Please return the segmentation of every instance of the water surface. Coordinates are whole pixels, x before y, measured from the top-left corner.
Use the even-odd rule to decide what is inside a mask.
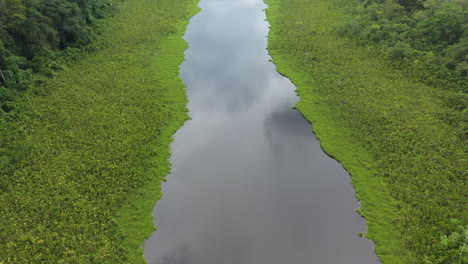
[[[186,60],[181,67],[181,77],[187,86],[191,119],[177,132],[172,149],[172,171],[163,187],[164,196],[155,207],[155,218],[158,229],[145,244],[145,256],[150,264],[301,264],[305,263],[324,264],[372,264],[379,263],[374,253],[372,243],[356,234],[366,231],[365,221],[354,211],[359,207],[348,175],[341,165],[325,154],[311,131],[311,126],[293,107],[298,100],[291,82],[277,73],[266,50],[268,27],[263,10],[265,6],[261,0],[201,0],[202,11],[192,18],[185,36],[190,46],[186,53]]]

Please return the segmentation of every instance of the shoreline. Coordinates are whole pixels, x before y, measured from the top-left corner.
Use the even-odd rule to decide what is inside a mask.
[[[170,2],[149,0],[128,0],[119,4],[114,14],[104,20],[98,29],[101,34],[95,44],[81,52],[76,60],[42,86],[35,87],[25,96],[28,100],[21,104],[21,109],[5,130],[11,139],[8,146],[22,155],[20,161],[11,165],[12,174],[3,177],[0,200],[5,209],[0,212],[0,225],[2,232],[0,250],[0,259],[10,262],[21,263],[25,262],[70,263],[80,262],[119,263],[145,263],[141,246],[154,229],[152,218],[153,207],[157,198],[161,197],[160,185],[170,170],[169,158],[172,136],[188,117],[186,111],[186,98],[184,86],[178,75],[187,45],[182,37],[189,20],[198,10],[195,0]]]
[[[460,260],[460,254],[465,251],[457,242],[447,243],[446,238],[460,235],[468,217],[464,209],[466,202],[466,139],[460,131],[463,123],[452,124],[444,117],[453,113],[448,98],[461,98],[460,94],[427,85],[397,69],[392,68],[377,47],[361,45],[354,40],[339,36],[337,30],[348,16],[346,3],[341,0],[308,2],[303,0],[266,0],[270,7],[266,10],[271,26],[268,49],[279,72],[290,78],[296,86],[300,100],[296,107],[313,125],[313,129],[327,154],[337,159],[351,175],[357,198],[361,201],[360,213],[366,218],[368,225],[366,237],[374,241],[376,253],[383,263],[454,263]]]
[[[319,25],[327,24],[325,28],[313,27],[307,30],[310,35],[302,35],[296,38],[298,43],[284,43],[295,38],[280,35],[288,25],[292,27],[302,27],[306,22],[297,17],[287,16],[282,8],[283,3],[276,0],[265,0],[269,6],[266,11],[268,20],[271,26],[268,49],[273,61],[277,67],[277,71],[291,80],[297,88],[296,92],[301,99],[295,106],[313,126],[313,132],[320,141],[321,146],[328,155],[341,163],[351,176],[351,183],[355,190],[356,196],[362,206],[357,210],[366,220],[368,230],[366,234],[356,234],[372,240],[375,244],[375,251],[382,263],[412,263],[410,255],[402,246],[400,231],[393,221],[398,215],[394,200],[390,196],[387,186],[378,175],[376,161],[372,154],[363,147],[342,125],[336,116],[332,105],[327,105],[327,99],[316,90],[326,87],[328,81],[329,84],[336,73],[332,73],[318,80],[309,72],[301,68],[297,52],[302,52],[306,56],[314,56],[310,62],[319,61],[321,53],[333,52],[326,45],[337,45],[332,43],[339,40],[333,36],[325,37],[328,42],[323,45],[316,43],[294,53],[281,48],[289,45],[292,49],[308,41],[313,42],[322,40],[314,36],[332,34],[335,16],[327,17],[325,22]],[[309,23],[315,24],[311,13]],[[322,0],[318,5],[325,5]],[[309,5],[305,3],[301,5]]]

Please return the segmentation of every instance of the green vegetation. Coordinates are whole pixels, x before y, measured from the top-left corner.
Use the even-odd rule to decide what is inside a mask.
[[[10,112],[1,111],[0,180],[0,263],[144,263],[140,246],[154,229],[152,222],[152,207],[160,194],[160,184],[169,170],[168,160],[171,137],[186,118],[186,96],[178,72],[186,45],[181,37],[189,18],[197,9],[194,0],[127,0],[119,5],[101,27],[102,35],[86,52],[75,53],[75,62],[68,58],[68,65],[53,79],[44,80],[40,85],[31,86],[21,97],[14,100],[15,106]],[[25,3],[40,3],[43,1],[25,1]],[[3,5],[13,1],[0,1]],[[80,2],[93,3],[98,1]]]
[[[78,0],[36,0],[32,1],[20,0],[0,0],[0,106],[5,111],[11,111],[11,96],[30,87],[35,83],[40,82],[54,75],[56,70],[61,69],[64,65],[63,55],[77,53],[77,48],[90,44],[95,37],[96,27],[101,19],[109,15],[119,1],[107,0],[96,0],[92,1]]]
[[[392,65],[398,68],[404,68],[406,72],[429,85],[438,86],[445,89],[459,90],[463,89],[467,93],[468,81],[468,5],[466,1],[460,0],[448,0],[444,1],[434,0],[389,0],[385,1],[373,0],[348,1],[350,13],[345,22],[338,29],[339,34],[353,37],[365,44],[376,44],[380,52],[386,56]]]
[[[269,51],[280,72],[290,78],[296,84],[301,101],[296,106],[314,126],[314,130],[327,153],[339,160],[351,174],[358,198],[362,201],[361,213],[368,221],[367,237],[375,241],[377,254],[383,263],[422,263],[426,264],[447,263],[466,263],[465,232],[463,228],[468,222],[468,212],[465,205],[468,200],[467,175],[467,103],[466,86],[458,64],[444,64],[450,78],[446,79],[434,74],[429,82],[424,76],[425,64],[418,70],[405,62],[416,57],[389,58],[388,54],[398,41],[384,49],[382,45],[393,42],[383,35],[379,40],[378,44],[349,36],[350,19],[359,20],[359,13],[351,13],[356,3],[345,0],[268,0],[267,16],[271,26]],[[436,38],[427,43],[435,43],[433,56],[443,59],[454,46],[464,50],[463,34],[438,47]],[[425,44],[411,48],[421,48],[421,56],[428,56],[432,48]],[[360,33],[364,24],[356,24],[356,33]],[[447,89],[441,89],[443,83],[451,84]],[[440,71],[427,66],[430,73]],[[373,1],[384,4],[395,1]],[[464,7],[456,12],[465,12]],[[447,1],[455,5],[460,2]]]

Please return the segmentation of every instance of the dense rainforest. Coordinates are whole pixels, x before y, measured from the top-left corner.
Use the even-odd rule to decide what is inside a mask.
[[[77,49],[90,44],[96,35],[96,26],[100,20],[110,14],[116,1],[110,0],[95,0],[91,1],[81,0],[36,0],[32,1],[18,0],[0,0],[0,103],[2,110],[8,112],[12,107],[11,101],[14,95],[41,81],[45,77],[52,77],[56,71],[64,67],[64,53],[77,53]]]
[[[439,264],[468,263],[467,245],[468,239],[468,214],[466,207],[468,199],[467,176],[467,103],[468,15],[466,1],[410,0],[268,0],[267,16],[271,24],[269,51],[280,72],[289,77],[296,84],[301,101],[296,106],[313,125],[324,149],[340,161],[351,174],[357,194],[362,203],[361,213],[368,221],[368,237],[376,242],[376,252],[383,263],[408,263]]]
[[[347,3],[350,7],[350,11],[346,21],[338,27],[339,34],[357,38],[367,43],[374,43],[395,64],[412,73],[420,79],[429,84],[441,86],[447,89],[460,90],[467,92],[468,64],[468,2],[461,0],[449,0],[445,1],[435,0],[359,0],[361,1]]]

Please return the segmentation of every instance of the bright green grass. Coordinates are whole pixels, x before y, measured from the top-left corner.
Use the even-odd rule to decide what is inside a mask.
[[[161,197],[160,183],[169,172],[169,145],[175,132],[187,118],[185,105],[187,101],[183,84],[178,77],[179,67],[183,60],[186,43],[181,37],[190,17],[198,11],[195,0],[127,0],[121,4],[115,15],[107,20],[102,29],[103,34],[95,52],[83,55],[78,61],[42,87],[37,87],[23,107],[17,118],[2,130],[4,147],[10,150],[10,167],[3,170],[0,182],[0,263],[144,263],[141,245],[154,229],[152,222],[152,209],[157,199]]]
[[[441,243],[441,236],[448,235],[458,227],[451,222],[451,218],[459,219],[464,223],[468,222],[466,203],[468,197],[466,183],[467,162],[466,143],[458,136],[457,131],[439,118],[446,110],[441,98],[447,93],[406,78],[403,74],[388,67],[373,49],[357,45],[350,40],[338,37],[333,30],[346,18],[345,1],[313,0],[268,0],[267,16],[272,27],[269,38],[269,51],[279,71],[294,82],[301,100],[296,106],[313,125],[325,151],[340,161],[351,174],[358,197],[363,205],[360,211],[369,223],[367,237],[375,241],[377,254],[384,264],[403,263],[458,263],[459,246],[446,246]]]

